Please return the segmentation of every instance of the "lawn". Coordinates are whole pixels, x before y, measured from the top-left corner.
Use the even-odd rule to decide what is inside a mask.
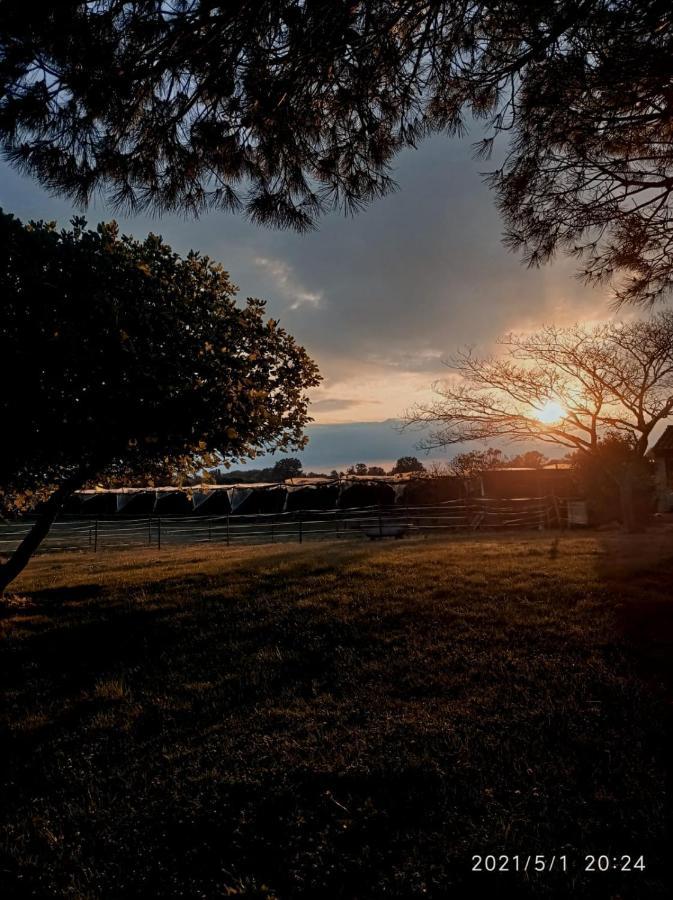
[[[671,758],[673,534],[662,531],[629,539],[618,535],[449,537],[343,545],[276,546],[42,556],[30,565],[1,614],[2,722],[0,897],[88,898],[344,898],[499,897],[646,898],[667,896],[666,767]],[[473,873],[473,854],[566,856],[568,872]],[[584,873],[586,854],[645,856],[645,871]]]

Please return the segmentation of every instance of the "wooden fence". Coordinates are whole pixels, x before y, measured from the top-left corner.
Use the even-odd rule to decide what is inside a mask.
[[[228,545],[286,542],[305,542],[323,539],[372,539],[438,532],[560,528],[567,525],[567,502],[553,497],[540,497],[514,500],[480,498],[452,501],[432,506],[401,506],[299,511],[269,514],[206,516],[153,516],[130,518],[122,515],[94,518],[63,518],[55,522],[40,552],[73,549],[95,552],[126,547],[153,547],[160,550],[169,546],[208,543]],[[0,523],[0,554],[12,552],[31,526],[30,519]]]

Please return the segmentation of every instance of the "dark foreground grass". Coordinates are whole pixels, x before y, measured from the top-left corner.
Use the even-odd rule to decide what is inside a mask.
[[[2,612],[2,686],[6,695],[2,735],[0,896],[98,898],[339,898],[502,897],[643,898],[667,896],[666,767],[670,754],[672,534],[631,540],[615,537],[562,538],[557,547],[547,535],[439,540],[367,545],[173,551],[167,555],[65,556],[39,559],[16,589],[24,596]],[[472,873],[472,855],[490,853],[565,855],[569,871],[525,875]],[[584,855],[645,856],[645,872],[586,874]]]

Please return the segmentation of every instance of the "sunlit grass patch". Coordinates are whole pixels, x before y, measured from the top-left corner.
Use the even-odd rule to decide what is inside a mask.
[[[124,682],[123,678],[107,678],[98,680],[94,687],[93,694],[97,699],[108,700],[125,700],[128,696],[128,689]]]

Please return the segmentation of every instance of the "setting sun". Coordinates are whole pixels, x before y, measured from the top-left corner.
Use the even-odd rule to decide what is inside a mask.
[[[558,401],[549,400],[540,408],[535,411],[535,417],[541,422],[545,424],[552,424],[561,421],[566,415],[566,410]]]

